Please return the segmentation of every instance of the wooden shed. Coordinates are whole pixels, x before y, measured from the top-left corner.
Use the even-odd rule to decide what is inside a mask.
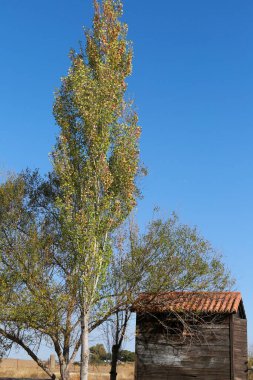
[[[240,292],[166,292],[155,296],[151,294],[141,294],[132,307],[137,315],[135,380],[188,380],[192,379],[211,380],[247,380],[247,325],[245,312]]]

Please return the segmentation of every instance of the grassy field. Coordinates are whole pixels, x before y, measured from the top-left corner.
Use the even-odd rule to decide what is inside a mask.
[[[7,378],[8,377],[22,379],[48,379],[48,376],[42,371],[35,369],[25,369],[13,370],[9,368],[5,369],[0,367],[0,378],[3,377]],[[90,366],[89,380],[109,380],[109,375],[110,367],[105,365],[101,366]],[[134,380],[134,364],[121,364],[118,368],[118,380]],[[72,374],[72,380],[79,380],[78,374]]]

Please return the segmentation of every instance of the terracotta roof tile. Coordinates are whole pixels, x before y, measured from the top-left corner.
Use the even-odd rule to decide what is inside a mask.
[[[199,312],[224,314],[237,313],[242,297],[240,292],[165,292],[157,295],[144,293],[139,296],[132,306],[132,310],[136,312],[164,312],[168,311],[181,312]]]

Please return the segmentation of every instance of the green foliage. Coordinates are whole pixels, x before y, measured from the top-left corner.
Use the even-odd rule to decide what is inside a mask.
[[[125,100],[127,85],[125,79],[131,72],[132,50],[126,38],[127,27],[119,21],[122,11],[121,2],[112,0],[104,0],[101,7],[95,0],[95,13],[92,30],[86,32],[86,47],[78,53],[71,51],[71,67],[67,76],[62,79],[62,85],[56,96],[54,111],[55,118],[60,128],[60,136],[52,156],[54,168],[61,191],[56,201],[60,216],[62,236],[62,247],[71,246],[70,257],[74,265],[78,267],[77,276],[82,282],[82,296],[86,304],[90,304],[99,282],[105,272],[111,252],[110,235],[127,216],[136,204],[137,189],[135,183],[138,168],[139,154],[138,140],[140,135],[140,128],[137,124],[137,115],[131,108],[131,103]]]
[[[149,292],[180,290],[222,290],[231,288],[233,281],[223,262],[221,255],[215,251],[210,242],[201,236],[197,229],[180,223],[175,213],[172,217],[164,220],[158,218],[152,221],[144,234],[139,234],[138,229],[130,231],[128,237],[129,243],[124,245],[125,253],[125,258],[121,269],[122,271],[121,281],[125,281],[131,288],[138,292],[144,291]]]
[[[134,362],[135,360],[135,353],[127,350],[121,350],[119,353],[119,357],[122,362]]]
[[[58,244],[60,234],[57,211],[53,202],[57,192],[55,192],[56,183],[53,176],[45,180],[40,177],[37,172],[31,173],[27,171],[16,176],[10,176],[0,187],[0,336],[8,343],[20,345],[37,360],[36,351],[41,343],[42,337],[55,348],[58,356],[62,363],[68,364],[69,358],[61,348],[68,344],[68,350],[77,343],[76,339],[69,337],[77,333],[75,325],[79,317],[77,311],[77,289],[76,285],[69,276],[67,254],[62,254]]]
[[[56,95],[53,114],[60,129],[60,135],[52,156],[53,165],[60,191],[56,199],[61,234],[60,245],[62,251],[67,252],[72,281],[78,286],[79,307],[82,315],[81,330],[81,367],[80,376],[82,380],[87,379],[88,373],[88,327],[90,315],[103,283],[112,252],[111,235],[118,226],[124,221],[136,204],[138,193],[135,181],[138,172],[139,156],[139,138],[141,133],[136,112],[132,108],[132,102],[126,100],[126,79],[132,72],[132,50],[127,39],[127,26],[120,21],[122,14],[122,3],[118,0],[103,0],[101,4],[96,0],[94,2],[95,11],[92,30],[86,32],[86,47],[81,47],[80,52],[70,51],[71,66],[67,76],[62,79],[62,85]]]
[[[73,284],[64,277],[59,281],[60,272],[56,265],[57,254],[56,247],[56,236],[57,232],[55,221],[44,207],[43,211],[39,202],[43,199],[42,190],[46,183],[42,181],[36,173],[31,174],[27,172],[10,178],[0,186],[0,273],[1,288],[0,300],[7,305],[1,311],[1,321],[6,315],[6,320],[16,321],[25,327],[28,320],[30,328],[44,327],[50,329],[51,324],[54,332],[56,321],[60,327],[61,316],[59,312],[73,293]],[[60,283],[65,280],[65,291]],[[36,202],[31,198],[36,194]]]
[[[91,362],[94,363],[99,363],[104,361],[108,359],[108,355],[103,344],[97,344],[94,346],[90,347],[90,354]]]
[[[90,351],[91,361],[93,363],[101,363],[105,361],[110,360],[111,354],[107,353],[103,344],[97,344],[94,346],[90,347]],[[120,350],[118,359],[123,362],[134,362],[135,360],[135,353],[127,350]]]

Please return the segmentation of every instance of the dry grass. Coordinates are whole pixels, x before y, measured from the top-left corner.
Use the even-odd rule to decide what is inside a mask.
[[[13,370],[8,368],[2,369],[0,365],[0,377],[10,378],[25,379],[48,379],[48,377],[42,370],[38,369],[30,368],[32,369],[26,368],[25,369]],[[109,380],[109,376],[110,366],[106,365],[101,366],[90,366],[89,380]],[[123,364],[118,366],[118,380],[134,380],[134,364]],[[79,380],[79,374],[72,374],[71,379],[74,380]]]
[[[12,378],[18,378],[23,379],[21,378],[44,379],[48,379],[48,375],[46,375],[44,371],[35,369],[33,368],[29,369],[25,368],[26,369],[21,369],[17,370],[17,369],[14,370],[9,368],[5,369],[0,368],[0,379],[1,377]]]
[[[95,367],[91,367],[90,370],[89,380],[109,380],[109,375],[110,367],[108,366],[99,366]],[[118,377],[117,375],[118,380],[133,380],[134,378],[134,365],[132,364],[122,364],[118,366]]]

